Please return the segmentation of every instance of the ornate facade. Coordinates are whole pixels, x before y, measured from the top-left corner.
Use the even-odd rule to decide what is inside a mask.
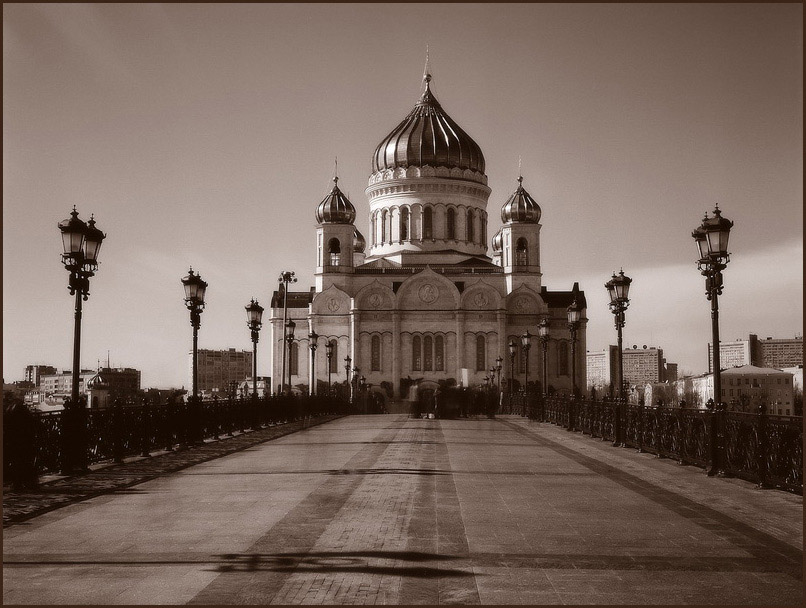
[[[575,300],[583,312],[576,343],[576,379],[581,391],[585,385],[585,297],[576,284],[569,291],[550,291],[543,286],[540,259],[541,209],[519,181],[514,192],[501,206],[502,227],[492,239],[492,257],[488,257],[487,204],[491,191],[487,184],[484,157],[478,145],[447,115],[430,90],[430,75],[426,75],[424,91],[411,112],[376,148],[366,193],[370,206],[368,242],[354,225],[356,210],[335,182],[332,189],[316,209],[316,285],[307,292],[288,292],[288,317],[296,323],[295,340],[287,361],[292,386],[311,385],[311,357],[308,335],[313,329],[318,336],[314,376],[320,384],[329,381],[325,343],[335,344],[330,370],[332,382],[344,382],[346,355],[371,387],[392,387],[395,398],[406,398],[407,379],[420,380],[421,388],[433,388],[441,380],[468,386],[481,385],[498,358],[502,359],[502,384],[510,377],[509,341],[514,338],[519,344],[513,375],[522,385],[527,372],[519,337],[528,329],[535,337],[539,320],[549,319],[548,384],[558,391],[571,392],[571,344],[565,309]],[[283,354],[283,296],[277,290],[271,302],[272,384],[279,389]],[[528,381],[542,381],[543,354],[536,336],[528,358]]]

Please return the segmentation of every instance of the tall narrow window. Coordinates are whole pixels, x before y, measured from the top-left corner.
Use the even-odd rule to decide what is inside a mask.
[[[475,238],[474,233],[474,217],[473,210],[469,209],[467,212],[466,227],[466,231],[467,241],[473,243]]]
[[[443,336],[439,335],[435,337],[434,344],[434,369],[437,371],[444,371],[444,340]]]
[[[328,245],[328,250],[330,261],[330,266],[339,266],[340,262],[340,241],[336,238],[331,238]]]
[[[487,222],[486,213],[482,212],[480,215],[481,237],[480,241],[482,245],[486,245],[487,241]]]
[[[289,367],[291,375],[299,375],[299,346],[297,342],[293,342],[289,350]]]
[[[447,211],[446,223],[447,227],[447,239],[455,239],[456,237],[455,224],[456,226],[456,214],[454,208],[449,208]]]
[[[479,334],[476,338],[476,371],[486,371],[486,345],[485,336]]]
[[[391,242],[391,227],[389,223],[389,215],[388,210],[384,209],[382,212],[381,229],[381,242],[382,244]]]
[[[414,336],[412,340],[412,369],[416,371],[420,371],[422,367],[421,356],[421,338],[418,336]]]
[[[425,336],[423,340],[423,359],[424,363],[423,368],[426,371],[433,371],[433,341],[431,336]]]
[[[334,339],[329,342],[333,345],[332,348],[332,354],[329,362],[330,370],[330,374],[337,374],[339,371],[338,343],[338,341]]]
[[[431,207],[425,207],[423,210],[423,239],[429,239],[433,238],[433,211]]]
[[[371,216],[371,228],[370,232],[371,236],[371,241],[370,246],[375,246],[377,239],[377,232],[376,234],[377,227],[377,212],[374,212]]]
[[[371,340],[371,371],[381,371],[381,340],[380,336],[374,335]]]
[[[558,342],[558,375],[562,376],[569,374],[569,353],[568,344],[565,342]]]
[[[516,266],[524,266],[528,265],[528,241],[522,237],[518,239],[516,245],[516,249],[515,262]]]
[[[409,240],[409,208],[403,207],[400,211],[400,224],[399,228],[400,234],[400,240],[403,241]]]

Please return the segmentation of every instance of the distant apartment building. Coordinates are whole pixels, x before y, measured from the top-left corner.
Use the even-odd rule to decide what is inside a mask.
[[[774,415],[794,415],[794,389],[793,374],[770,368],[762,368],[750,365],[745,365],[721,371],[721,386],[722,400],[727,406],[728,410],[739,411],[756,412],[762,403],[767,406],[767,413]],[[681,379],[676,383],[679,398],[686,398],[690,407],[704,408],[708,400],[714,397],[713,373]]]
[[[664,376],[664,381],[674,383],[678,378],[678,363],[671,363],[667,362],[665,365]]]
[[[771,338],[759,339],[756,334],[749,334],[747,339],[737,339],[733,341],[720,341],[720,368],[725,369],[746,365],[753,365],[759,367],[781,369],[785,367],[792,367],[803,364],[803,340],[801,335],[793,338]],[[708,371],[712,372],[712,361],[713,345],[708,343]]]
[[[600,351],[586,353],[586,378],[588,390],[594,389],[598,393],[613,387],[614,392],[618,381],[618,377],[617,373],[618,365],[617,357],[618,351],[617,346],[610,345],[607,349]]]
[[[198,350],[198,388],[201,393],[213,394],[217,393],[226,394],[235,393],[239,384],[244,380],[252,376],[253,351],[230,349],[221,350],[203,349]],[[189,386],[192,386],[192,351],[189,356]]]
[[[72,393],[72,372],[68,370],[49,374],[44,374],[40,376],[40,381],[39,390],[41,401],[47,403],[60,403]],[[85,369],[80,371],[79,376],[79,395],[87,395],[87,390],[86,385],[88,380],[96,374],[96,370],[89,370]]]
[[[58,373],[55,367],[47,365],[29,365],[25,367],[24,376],[24,381],[29,382],[37,387],[40,386],[41,376],[44,375],[50,375]]]
[[[642,385],[664,381],[664,365],[663,350],[659,348],[643,346],[640,350],[635,344],[631,349],[624,349],[622,357],[624,369],[623,375],[625,382],[634,385]]]
[[[141,371],[131,368],[115,368],[105,367],[98,370],[93,377],[87,381],[87,389],[89,397],[89,407],[94,408],[101,408],[108,407],[117,399],[125,399],[136,396],[140,393],[141,381]]]

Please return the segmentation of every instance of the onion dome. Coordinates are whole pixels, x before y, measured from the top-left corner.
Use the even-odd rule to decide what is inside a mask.
[[[430,90],[430,73],[424,76],[425,90],[414,108],[398,126],[378,144],[372,159],[372,173],[388,169],[424,166],[469,169],[483,174],[485,169],[485,161],[479,145],[452,120],[445,112]]]
[[[364,253],[366,246],[366,240],[356,227],[354,231],[353,244],[353,248],[354,252],[359,253]]]
[[[101,390],[109,388],[109,384],[103,377],[99,371],[87,381],[86,386],[87,390]]]
[[[503,246],[503,240],[502,229],[499,229],[497,233],[493,236],[492,241],[492,249],[494,253],[498,253],[502,252]]]
[[[315,214],[316,221],[320,224],[336,223],[337,224],[351,224],[354,220],[356,216],[356,211],[354,206],[349,200],[340,190],[337,185],[338,177],[333,178],[334,185],[330,192],[317,207]]]
[[[522,186],[523,177],[519,176],[518,180],[519,186],[502,207],[501,212],[501,216],[504,223],[516,222],[529,223],[538,223],[541,216],[541,210],[538,204]]]

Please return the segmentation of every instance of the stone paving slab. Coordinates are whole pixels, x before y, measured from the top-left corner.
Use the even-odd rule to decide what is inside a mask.
[[[758,490],[746,481],[708,478],[701,471],[513,416],[489,420],[416,420],[400,415],[346,417],[140,483],[123,492],[99,496],[33,518],[4,531],[4,604],[66,604],[465,604],[802,605],[802,497],[773,490]]]
[[[39,490],[34,492],[20,492],[12,490],[10,486],[3,489],[3,528],[7,527],[43,513],[99,495],[122,490],[148,480],[244,449],[340,417],[331,415],[269,426],[264,428],[226,436],[216,440],[206,440],[205,444],[174,451],[159,451],[148,457],[129,458],[118,464],[105,463],[93,466],[88,474],[65,477],[54,475],[42,478]]]

